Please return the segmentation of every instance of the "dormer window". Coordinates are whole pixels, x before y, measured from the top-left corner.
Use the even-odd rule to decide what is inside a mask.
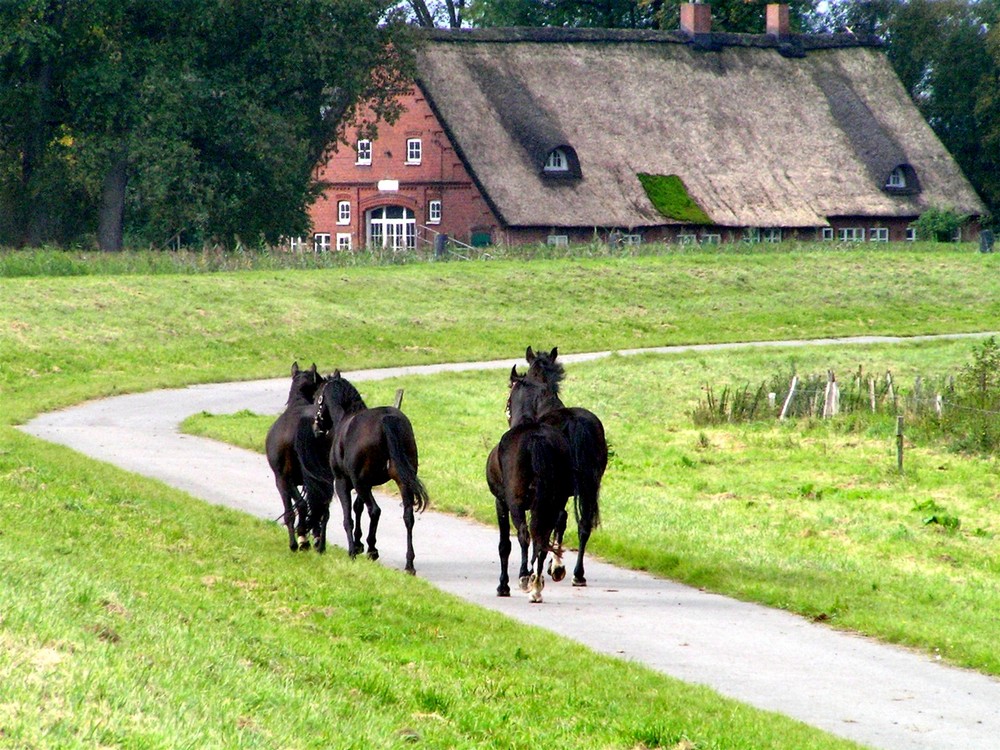
[[[547,152],[542,167],[542,175],[549,180],[555,182],[571,182],[582,178],[579,160],[574,149],[570,146],[565,144],[553,148]]]
[[[556,148],[549,153],[544,166],[544,171],[560,173],[569,171],[569,161],[565,151],[560,148]]]
[[[884,191],[892,195],[913,195],[921,192],[921,187],[916,172],[910,164],[904,163],[896,166],[887,176],[883,188]]]
[[[896,167],[890,174],[887,180],[885,187],[889,188],[900,189],[906,188],[907,184],[904,169],[901,167]]]

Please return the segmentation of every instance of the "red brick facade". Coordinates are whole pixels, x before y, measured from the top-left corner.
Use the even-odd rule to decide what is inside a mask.
[[[358,151],[356,132],[349,136],[349,145],[330,152],[324,163],[317,166],[317,179],[330,185],[310,209],[314,245],[321,250],[328,236],[330,249],[356,249],[372,244],[398,249],[403,246],[423,250],[433,246],[435,237],[441,233],[467,244],[480,244],[489,238],[495,240],[499,223],[456,153],[447,135],[418,88],[414,87],[411,94],[403,98],[404,112],[394,125],[379,124],[378,139],[370,142],[370,152]]]

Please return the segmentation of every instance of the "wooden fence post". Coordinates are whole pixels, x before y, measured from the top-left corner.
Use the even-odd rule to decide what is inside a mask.
[[[896,432],[897,438],[897,465],[899,473],[903,471],[903,454],[904,432],[904,423],[903,416],[897,416],[897,428]]]
[[[789,393],[785,400],[780,414],[779,419],[783,420],[787,418],[787,415],[798,384],[798,378],[796,374],[792,379],[790,386]]]

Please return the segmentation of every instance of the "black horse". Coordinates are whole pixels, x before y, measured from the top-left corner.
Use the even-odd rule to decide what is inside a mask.
[[[578,407],[565,407],[559,396],[559,387],[565,375],[563,366],[555,360],[559,353],[555,347],[548,353],[535,353],[529,346],[525,353],[530,368],[524,376],[518,375],[516,367],[512,368],[508,404],[508,417],[511,427],[534,419],[558,429],[569,443],[573,467],[573,485],[574,505],[578,534],[578,553],[573,579],[573,586],[587,586],[584,564],[585,550],[592,531],[600,522],[599,494],[608,459],[608,447],[602,422],[596,415],[586,409]],[[557,544],[561,545],[568,519],[565,510],[560,517],[556,530]]]
[[[305,479],[296,443],[312,443],[317,439],[312,435],[311,424],[315,411],[314,403],[315,394],[326,380],[317,372],[315,363],[307,370],[301,370],[296,361],[291,368],[292,381],[285,409],[268,431],[265,444],[267,457],[284,507],[283,521],[288,531],[290,550],[308,549],[310,545],[307,534],[310,529],[309,506],[306,498]],[[315,449],[307,449],[305,453],[312,453]]]
[[[428,493],[417,475],[418,461],[417,447],[411,423],[401,410],[393,407],[368,408],[356,388],[337,371],[326,382],[316,403],[313,429],[316,434],[329,436],[330,444],[328,459],[336,491],[342,505],[348,552],[353,557],[362,550],[361,510],[367,506],[370,520],[367,555],[377,560],[376,535],[380,512],[371,489],[392,480],[397,484],[402,498],[404,523],[407,531],[406,573],[415,574],[412,538],[414,510],[423,511],[429,502]],[[356,493],[353,525],[351,498],[352,488]],[[329,509],[328,502],[323,522],[324,539]]]
[[[486,468],[488,486],[495,498],[499,532],[500,577],[497,592],[500,597],[510,596],[508,564],[511,549],[510,524],[512,518],[521,548],[520,589],[530,592],[530,602],[541,603],[542,597],[544,563],[548,552],[552,550],[557,566],[561,567],[561,545],[551,546],[552,535],[573,489],[570,447],[561,433],[553,427],[535,422],[525,422],[509,429],[489,455]],[[528,550],[530,541],[532,549],[529,568]]]

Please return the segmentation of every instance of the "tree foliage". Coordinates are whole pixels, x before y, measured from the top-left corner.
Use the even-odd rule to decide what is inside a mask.
[[[318,190],[312,178],[315,163],[328,145],[342,135],[346,123],[364,114],[374,121],[395,116],[395,96],[405,88],[407,37],[400,26],[380,24],[388,5],[382,0],[250,0],[221,3],[198,0],[9,0],[0,5],[0,207],[11,219],[0,227],[0,238],[19,245],[72,240],[95,230],[104,249],[120,248],[124,229],[138,242],[160,245],[172,238],[226,244],[277,240],[281,233],[302,233],[308,225],[307,206]]]

